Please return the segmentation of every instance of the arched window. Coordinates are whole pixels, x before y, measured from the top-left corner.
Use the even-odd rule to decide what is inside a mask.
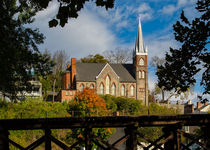
[[[134,88],[133,84],[130,88],[130,95],[133,96],[134,96],[135,90],[134,92]]]
[[[92,83],[90,86],[90,89],[94,89],[94,85]]]
[[[101,82],[100,89],[100,94],[104,94],[104,86]]]
[[[112,84],[112,87],[111,92],[112,90],[111,94],[115,96],[116,94],[116,88],[115,84]]]
[[[110,79],[108,75],[107,74],[106,81],[106,94],[110,94]]]
[[[145,78],[145,73],[146,72],[142,71],[142,78]]]
[[[140,66],[144,65],[144,61],[141,57],[140,59],[139,61],[139,65],[142,65]]]
[[[142,74],[140,70],[139,72],[139,79],[143,78],[142,77]]]
[[[83,83],[82,85],[81,83],[80,89],[81,93],[83,91],[84,87]]]
[[[121,96],[125,96],[125,87],[126,86],[122,85],[121,90]]]

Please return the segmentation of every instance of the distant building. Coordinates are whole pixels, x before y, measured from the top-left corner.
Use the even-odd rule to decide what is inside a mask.
[[[185,104],[184,109],[184,114],[208,114],[206,113],[210,112],[210,104],[207,103],[209,102],[205,102],[204,104],[201,104],[201,102],[197,102],[197,106],[195,108],[194,105],[191,101],[189,101]],[[200,127],[194,126],[185,126],[184,129],[184,131],[188,133],[192,133],[197,129]]]
[[[28,82],[30,82],[32,86],[32,90],[30,91],[24,91],[20,93],[19,92],[17,96],[22,97],[23,97],[23,99],[26,97],[40,97],[41,99],[42,95],[42,85],[40,81],[34,76],[32,80],[30,81]]]
[[[121,96],[133,98],[140,100],[142,100],[144,104],[148,105],[148,82],[147,59],[147,50],[144,45],[140,20],[139,18],[138,32],[136,41],[135,50],[133,53],[133,64],[113,64],[105,63],[107,64],[97,63],[80,63],[76,61],[76,57],[71,59],[71,65],[69,65],[66,71],[62,77],[62,89],[59,94],[58,97],[61,101],[70,100],[74,97],[77,91],[81,91],[87,87],[96,90],[97,94],[110,94],[116,96]]]
[[[208,114],[206,113],[210,112],[210,104],[207,103],[209,102],[205,102],[203,105],[201,102],[197,102],[197,105],[194,109],[194,103],[193,105],[191,101],[188,101],[185,105],[184,111],[185,109],[184,113],[187,114]]]

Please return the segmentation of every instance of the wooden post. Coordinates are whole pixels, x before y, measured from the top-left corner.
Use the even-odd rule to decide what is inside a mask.
[[[85,150],[91,150],[92,146],[91,145],[91,136],[92,128],[89,128],[89,127],[85,129]]]
[[[181,129],[181,125],[176,125],[178,124],[174,125],[166,126],[167,127],[163,128],[163,131],[165,135],[165,139],[166,141],[164,146],[165,150],[181,150],[181,136],[179,132],[176,132]]]
[[[2,126],[0,126],[0,150],[9,150],[9,133],[7,129],[6,129]]]
[[[49,136],[51,135],[51,130],[49,129],[45,129],[45,150],[51,150],[51,141]]]
[[[125,135],[129,135],[129,137],[127,141],[126,142],[126,150],[137,150],[137,127],[135,126],[130,126],[126,128],[125,129]]]

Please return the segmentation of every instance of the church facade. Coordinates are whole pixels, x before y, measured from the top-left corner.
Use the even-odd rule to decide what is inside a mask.
[[[62,77],[62,90],[60,91],[59,98],[62,101],[67,101],[73,99],[77,91],[81,91],[85,88],[95,89],[97,94],[109,94],[115,96],[120,96],[132,98],[143,101],[143,104],[148,105],[148,82],[147,59],[147,50],[144,45],[141,25],[140,18],[139,20],[138,29],[135,50],[133,54],[133,64],[125,64],[93,63],[85,63],[77,62],[75,57],[71,59],[71,65],[68,66],[65,72]]]

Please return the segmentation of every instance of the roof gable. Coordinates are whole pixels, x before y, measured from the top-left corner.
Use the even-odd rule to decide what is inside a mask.
[[[100,75],[105,69],[105,68],[109,66],[114,73],[118,78],[120,78],[113,69],[107,62],[106,64],[99,74],[95,77],[98,78]]]
[[[76,76],[76,80],[79,81],[96,81],[96,79],[103,71],[106,67],[106,66],[110,66],[110,67],[119,79],[120,82],[136,82],[134,75],[132,71],[132,64],[111,64],[105,63],[107,64],[101,63],[76,63],[76,72],[77,70]]]

